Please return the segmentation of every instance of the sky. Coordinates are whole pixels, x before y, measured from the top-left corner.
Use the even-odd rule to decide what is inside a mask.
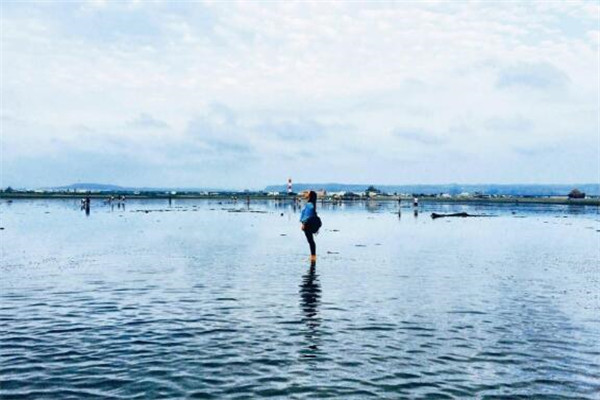
[[[250,189],[285,183],[290,176],[294,182],[392,184],[481,183],[592,183],[600,181],[600,6],[598,1],[478,1],[314,2],[264,1],[228,2],[206,1],[1,1],[1,186],[36,188],[90,182],[130,186]]]

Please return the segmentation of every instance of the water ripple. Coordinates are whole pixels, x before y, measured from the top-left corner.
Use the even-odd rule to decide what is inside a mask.
[[[0,300],[0,399],[60,398],[71,399],[222,398],[483,398],[560,398],[597,399],[600,392],[600,337],[595,259],[596,232],[592,237],[585,216],[571,226],[544,224],[535,217],[462,221],[440,224],[429,219],[397,218],[387,212],[373,213],[358,209],[323,209],[323,216],[337,232],[318,237],[319,266],[306,265],[302,237],[295,237],[297,214],[231,212],[201,202],[161,214],[160,230],[145,212],[127,213],[127,221],[114,214],[96,214],[83,222],[75,211],[57,206],[47,216],[52,223],[51,233],[26,213],[6,213],[7,225],[29,228],[5,230]],[[272,211],[268,205],[256,205],[258,211]],[[139,210],[165,208],[140,204]]]

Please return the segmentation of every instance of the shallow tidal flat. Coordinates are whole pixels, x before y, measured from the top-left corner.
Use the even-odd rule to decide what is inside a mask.
[[[318,263],[310,269],[307,243],[298,226],[299,210],[285,202],[238,202],[191,200],[128,201],[124,208],[93,200],[89,217],[79,209],[79,201],[67,200],[20,200],[0,202],[1,275],[0,286],[0,398],[121,399],[148,398],[455,398],[598,398],[600,389],[600,218],[597,207],[546,205],[471,205],[427,203],[420,207],[417,216],[407,203],[399,211],[397,203],[358,202],[318,207],[324,225],[317,239]],[[431,212],[487,215],[479,218],[430,218]]]

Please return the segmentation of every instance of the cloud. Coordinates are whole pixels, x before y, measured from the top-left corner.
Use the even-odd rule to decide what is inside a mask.
[[[523,156],[530,157],[554,155],[560,151],[560,147],[556,145],[538,144],[540,145],[524,146],[513,146],[513,151],[517,154]]]
[[[253,151],[248,133],[243,126],[239,125],[234,111],[228,107],[222,104],[215,103],[210,105],[204,113],[193,118],[189,122],[185,132],[187,137],[194,141],[206,152],[220,157],[248,155]]]
[[[565,87],[571,82],[567,74],[549,63],[524,63],[503,69],[499,73],[496,85],[500,88],[521,87],[536,89],[552,89],[556,88],[560,89]]]
[[[272,122],[265,123],[256,127],[258,131],[267,136],[273,136],[284,141],[306,141],[325,136],[327,128],[314,120],[304,119],[299,119],[299,120]]]
[[[597,136],[598,6],[575,2],[473,2],[331,3],[189,2],[107,2],[97,5],[87,2],[5,2],[2,15],[3,127],[4,175],[15,178],[14,186],[22,186],[43,176],[52,163],[31,163],[23,170],[14,162],[20,158],[53,160],[56,155],[77,161],[77,154],[99,153],[83,180],[90,181],[104,173],[103,164],[114,164],[116,156],[133,160],[148,171],[144,184],[156,186],[176,180],[209,180],[226,185],[268,184],[280,174],[311,180],[378,181],[379,177],[422,182],[460,175],[460,180],[520,181],[527,171],[540,171],[536,177],[555,176],[539,158],[525,157],[519,169],[504,169],[505,161],[514,156],[515,136],[501,133],[526,132],[517,145],[594,142]],[[482,157],[448,157],[404,176],[394,173],[397,160],[413,160],[456,149]],[[582,181],[596,176],[588,169],[572,168]],[[307,163],[307,147],[319,152]],[[65,176],[71,176],[68,168],[56,168]]]
[[[520,115],[509,117],[496,117],[488,119],[485,123],[485,127],[492,131],[501,132],[515,132],[522,133],[531,131],[533,129],[534,125],[532,121]]]
[[[140,128],[145,129],[143,128],[156,129],[164,129],[170,127],[167,123],[161,120],[157,119],[146,113],[140,113],[134,120],[130,121],[128,125],[135,128]]]
[[[401,128],[397,128],[392,131],[392,135],[403,140],[414,142],[425,145],[440,145],[446,142],[445,140],[437,136],[432,133],[419,129]]]

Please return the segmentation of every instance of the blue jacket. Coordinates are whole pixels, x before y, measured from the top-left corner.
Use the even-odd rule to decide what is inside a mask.
[[[316,216],[316,214],[314,206],[312,203],[308,202],[303,209],[301,213],[300,220],[300,222],[304,223],[310,218]]]

